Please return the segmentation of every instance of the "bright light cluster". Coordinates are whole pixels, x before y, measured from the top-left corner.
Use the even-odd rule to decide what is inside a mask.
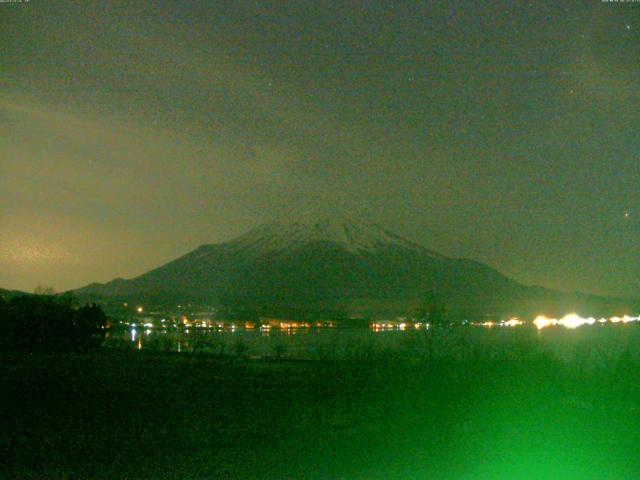
[[[511,318],[511,319],[502,323],[503,326],[512,327],[522,325],[524,322],[520,320],[517,318]]]
[[[375,322],[370,324],[370,328],[375,332],[389,331],[396,330],[405,331],[411,328],[418,330],[423,328],[428,329],[430,324],[426,323],[418,322],[408,323],[403,321],[399,323],[396,321],[387,321],[385,322]]]
[[[475,326],[479,326],[491,328],[495,326],[504,327],[512,327],[519,326],[524,324],[524,322],[516,317],[513,317],[508,320],[494,321],[475,322],[471,322],[471,325]]]
[[[538,330],[551,326],[555,326],[559,325],[569,329],[575,329],[583,325],[592,325],[597,322],[603,324],[608,322],[615,323],[628,323],[640,320],[640,317],[631,317],[627,315],[620,317],[615,316],[608,319],[602,318],[598,320],[592,317],[585,318],[573,313],[571,313],[559,319],[553,318],[549,318],[543,315],[538,316],[533,322]]]

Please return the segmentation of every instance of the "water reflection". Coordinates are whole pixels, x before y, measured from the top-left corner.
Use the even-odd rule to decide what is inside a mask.
[[[237,322],[233,323],[213,322],[204,326],[193,323],[151,322],[123,323],[110,330],[105,347],[140,350],[163,351],[219,355],[234,355],[252,358],[290,358],[311,359],[340,358],[370,358],[389,353],[410,358],[419,358],[429,351],[431,355],[466,356],[465,349],[471,349],[480,344],[495,351],[525,339],[537,339],[547,346],[557,345],[557,351],[564,355],[581,342],[588,340],[601,343],[617,335],[619,344],[624,344],[628,335],[640,336],[640,330],[623,327],[638,321],[640,317],[623,316],[597,320],[591,317],[584,318],[573,314],[557,319],[540,316],[531,321],[514,318],[463,323],[455,328],[436,328],[427,322],[405,319],[374,322],[358,327],[342,327],[329,322],[316,323],[275,321],[268,323]],[[593,327],[577,328],[584,325]]]

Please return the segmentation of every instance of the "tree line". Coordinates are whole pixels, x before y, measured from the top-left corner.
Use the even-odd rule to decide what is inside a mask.
[[[4,351],[39,352],[71,351],[82,352],[97,349],[102,343],[108,325],[106,316],[101,307],[95,304],[79,306],[71,294],[56,295],[44,294],[25,295],[8,298],[0,297],[0,349]]]

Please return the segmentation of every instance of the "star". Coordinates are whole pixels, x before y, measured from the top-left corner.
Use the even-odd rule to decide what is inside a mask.
[[[627,30],[628,31],[630,31],[632,27],[631,26],[630,24],[626,24],[625,27]]]
[[[626,219],[630,218],[630,213],[629,211],[625,211],[624,214],[624,218]]]

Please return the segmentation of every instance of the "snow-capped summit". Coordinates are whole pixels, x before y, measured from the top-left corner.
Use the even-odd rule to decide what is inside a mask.
[[[256,253],[265,254],[272,252],[291,250],[309,244],[317,242],[327,242],[337,245],[351,253],[375,252],[383,248],[395,247],[438,257],[439,255],[415,243],[405,239],[387,230],[375,223],[356,218],[345,216],[330,216],[326,215],[317,217],[305,216],[292,219],[288,221],[282,220],[270,222],[259,226],[230,242],[234,247],[252,251]]]

